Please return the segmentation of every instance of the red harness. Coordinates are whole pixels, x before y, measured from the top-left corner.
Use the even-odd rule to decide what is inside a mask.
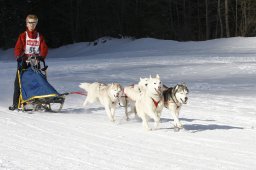
[[[159,102],[156,101],[151,97],[152,100],[156,108],[157,108],[157,107],[161,100],[157,101]]]

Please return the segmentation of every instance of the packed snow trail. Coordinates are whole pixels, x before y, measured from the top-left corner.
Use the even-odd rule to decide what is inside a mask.
[[[173,128],[171,115],[168,110],[164,109],[161,118],[161,122],[158,130],[147,132],[143,129],[141,120],[132,116],[130,121],[125,121],[124,108],[118,107],[116,114],[117,118],[115,124],[109,121],[103,107],[98,104],[82,107],[85,96],[79,95],[68,95],[62,113],[46,113],[36,112],[32,114],[8,110],[8,106],[11,105],[16,63],[6,58],[12,58],[11,50],[4,52],[0,64],[1,70],[0,75],[1,79],[0,84],[1,95],[0,102],[0,169],[17,170],[54,169],[81,170],[86,169],[125,170],[142,169],[153,170],[160,169],[183,170],[192,169],[203,170],[208,169],[231,170],[254,170],[256,166],[255,160],[256,156],[256,102],[255,98],[256,88],[256,48],[251,44],[256,42],[256,38],[231,38],[201,42],[179,42],[148,39],[143,39],[132,41],[128,39],[122,40],[113,39],[97,46],[89,46],[85,43],[81,43],[62,47],[50,51],[47,62],[49,66],[48,71],[48,80],[60,93],[81,90],[78,86],[80,82],[92,82],[97,81],[105,83],[118,82],[124,86],[135,83],[142,77],[159,74],[164,84],[172,86],[184,81],[188,86],[190,91],[188,103],[181,108],[181,122],[185,128],[176,133]],[[154,126],[152,121],[149,126]]]

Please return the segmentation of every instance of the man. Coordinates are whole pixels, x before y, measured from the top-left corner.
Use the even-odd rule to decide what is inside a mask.
[[[17,62],[22,62],[24,66],[26,60],[31,56],[40,56],[40,59],[44,60],[48,52],[48,48],[45,41],[43,36],[36,31],[36,27],[38,22],[38,19],[36,15],[28,15],[26,18],[26,27],[27,27],[26,31],[20,34],[15,47],[14,51]],[[9,110],[14,110],[18,108],[18,105],[20,93],[20,89],[18,75],[18,71],[17,71],[15,80],[14,84],[13,105],[9,107]]]

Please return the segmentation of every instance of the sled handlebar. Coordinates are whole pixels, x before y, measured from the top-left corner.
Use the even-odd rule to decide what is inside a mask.
[[[39,61],[40,61],[44,62],[44,58],[42,56],[38,56],[34,55],[36,56],[30,56],[29,55],[28,60],[35,59]]]
[[[39,61],[38,65],[39,63],[39,66],[41,61],[43,64],[43,68],[40,70],[45,71],[46,71],[46,70],[48,67],[45,62],[44,58],[41,56],[33,55],[35,56],[31,56],[27,59],[30,60],[34,60],[32,59]]]
[[[25,57],[27,56],[22,56],[18,57],[17,62],[18,60],[18,68],[22,68],[25,67],[25,68],[30,65],[30,67],[32,63],[32,65],[35,64],[34,66],[37,68],[40,68],[40,63],[44,64],[43,65],[43,66],[40,70],[45,72],[48,67],[45,62],[44,58],[42,56],[32,55],[33,56]],[[35,62],[36,61],[38,62]]]

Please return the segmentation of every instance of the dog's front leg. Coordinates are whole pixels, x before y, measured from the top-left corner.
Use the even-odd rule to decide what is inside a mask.
[[[88,103],[88,97],[87,97],[83,104],[83,106],[86,106]]]
[[[134,106],[132,106],[135,116],[136,117],[138,117],[136,107]]]
[[[157,129],[158,129],[158,128],[160,121],[160,115],[159,117],[157,111],[156,113],[152,111],[151,110],[149,114],[150,116],[150,117],[154,119],[154,128]]]
[[[114,122],[116,120],[113,119],[111,111],[111,107],[109,105],[105,105],[105,109],[108,117],[110,121]]]
[[[125,103],[124,101],[125,105],[125,110],[126,120],[128,121],[129,120],[128,109],[128,100],[125,96]]]
[[[143,121],[143,125],[144,129],[148,131],[152,130],[150,127],[149,129],[148,120],[146,117],[143,117],[142,120]]]
[[[156,118],[154,118],[154,125],[155,129],[158,129],[160,121],[160,117],[156,116]]]
[[[115,119],[115,115],[116,105],[114,104],[112,104],[110,108],[112,120],[114,123]]]
[[[134,101],[130,102],[130,114],[133,114],[134,112],[134,116],[137,117],[138,117],[136,109],[135,103],[132,102]]]
[[[157,111],[157,116],[159,119],[160,120],[161,115],[161,111],[159,111],[158,113]]]
[[[145,114],[145,113],[142,114],[138,112],[139,117],[142,119],[142,123],[144,130],[145,130],[149,131],[153,129],[149,128],[148,121],[148,119],[146,115]]]
[[[171,106],[170,108],[169,106],[169,110],[171,111],[172,116],[174,120],[174,126],[178,128],[182,128],[183,127],[180,121],[179,120],[179,111],[180,109],[176,107],[178,106]]]

